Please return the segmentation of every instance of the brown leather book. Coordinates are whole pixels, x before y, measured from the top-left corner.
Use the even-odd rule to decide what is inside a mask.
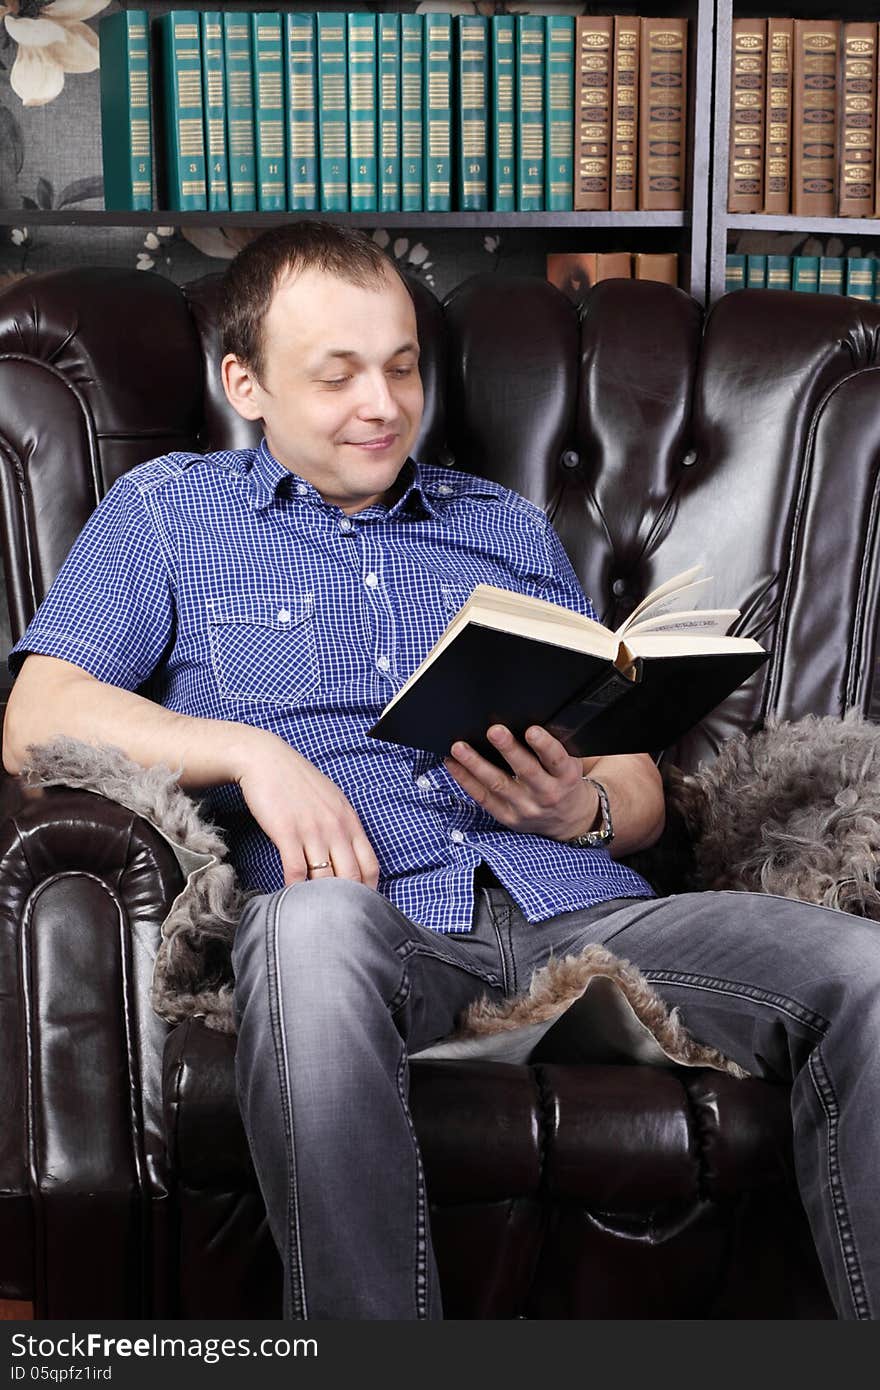
[[[615,15],[614,19],[611,134],[611,181],[610,210],[615,211],[635,211],[637,206],[638,106],[639,84],[639,17]]]
[[[632,278],[632,257],[630,252],[599,252],[596,257],[596,281],[617,278]]]
[[[840,20],[795,20],[793,42],[792,213],[800,216],[833,217],[836,211],[836,179],[838,62],[840,37]]]
[[[633,254],[634,272],[634,278],[641,280],[653,280],[678,286],[678,253],[670,252],[668,253],[637,253]]]
[[[638,173],[640,210],[679,210],[683,208],[685,173],[687,38],[687,18],[659,18],[651,16],[640,19],[640,84]]]
[[[728,175],[728,211],[732,213],[753,213],[762,211],[764,184],[764,131],[767,19],[735,17],[733,21],[732,40],[730,135]]]
[[[765,127],[764,190],[763,210],[768,213],[788,214],[791,206],[791,132],[792,110],[792,55],[793,23],[791,18],[770,17],[767,21],[767,63]]]
[[[597,254],[593,252],[574,252],[570,253],[547,253],[546,258],[546,279],[557,287],[575,304],[581,304],[597,280]]]
[[[877,92],[877,22],[848,22],[843,22],[841,34],[841,89],[839,106],[838,185],[838,215],[850,217],[873,217],[875,204],[875,170],[876,156],[875,131]]]
[[[613,16],[576,16],[575,45],[576,172],[573,208],[577,211],[609,210],[611,118],[611,79],[613,36]]]

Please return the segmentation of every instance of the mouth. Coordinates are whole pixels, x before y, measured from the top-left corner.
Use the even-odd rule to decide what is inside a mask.
[[[397,437],[394,433],[388,435],[364,441],[348,441],[350,446],[376,453],[382,452],[388,449],[396,442]]]

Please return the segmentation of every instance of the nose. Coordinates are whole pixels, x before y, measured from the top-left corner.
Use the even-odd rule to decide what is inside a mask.
[[[395,417],[398,412],[397,407],[384,371],[379,370],[365,374],[364,388],[358,408],[358,414],[361,418],[387,421]]]

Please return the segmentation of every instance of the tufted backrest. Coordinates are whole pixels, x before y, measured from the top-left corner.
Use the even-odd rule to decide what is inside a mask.
[[[539,279],[482,275],[465,282],[441,304],[415,281],[426,407],[417,456],[485,474],[524,493],[548,512],[604,622],[617,625],[649,588],[698,561],[714,579],[701,604],[742,609],[736,632],[755,637],[775,653],[771,662],[668,754],[686,770],[711,757],[725,737],[758,726],[767,715],[839,714],[852,705],[873,717],[880,712],[875,670],[878,587],[877,465],[880,458],[880,306],[841,297],[745,290],[721,299],[704,322],[702,309],[682,291],[657,283],[614,279],[595,286],[580,315],[557,289]],[[155,275],[91,267],[28,277],[0,294],[0,525],[13,636],[20,635],[89,513],[116,477],[137,463],[171,449],[209,449],[253,442],[254,430],[229,409],[219,384],[216,321],[220,276],[210,276],[181,288]]]

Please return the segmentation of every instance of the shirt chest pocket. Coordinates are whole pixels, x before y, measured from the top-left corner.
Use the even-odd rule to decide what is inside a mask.
[[[312,593],[265,596],[226,595],[208,598],[208,628],[212,667],[219,691],[226,699],[288,705],[294,705],[313,693],[321,685],[315,626],[315,605]]]

